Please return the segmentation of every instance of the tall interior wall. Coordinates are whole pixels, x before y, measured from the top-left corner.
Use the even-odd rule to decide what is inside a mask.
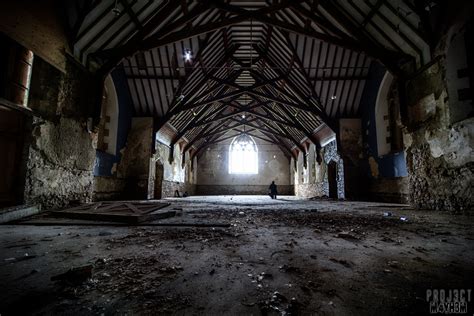
[[[289,160],[277,146],[259,139],[255,139],[258,149],[258,174],[229,174],[229,150],[231,141],[223,142],[210,146],[198,157],[197,170],[197,194],[206,195],[237,194],[259,195],[264,194],[268,194],[268,187],[273,180],[278,185],[278,193],[281,195],[290,195],[294,194],[294,189],[290,182]]]
[[[26,203],[38,203],[47,208],[64,206],[71,201],[90,201],[92,197],[92,191],[93,169],[95,158],[96,134],[88,132],[87,125],[87,111],[91,101],[88,97],[90,91],[95,91],[91,84],[92,80],[72,63],[68,63],[64,74],[46,62],[37,57],[34,61],[29,100],[28,105],[33,111],[33,115],[27,158],[27,168],[24,199]]]
[[[363,93],[361,107],[361,122],[360,139],[362,143],[360,149],[359,172],[359,188],[358,195],[360,199],[385,202],[407,203],[409,190],[408,185],[408,172],[406,162],[406,152],[404,146],[396,147],[393,143],[397,137],[391,133],[396,128],[401,129],[401,123],[399,115],[400,107],[397,82],[389,80],[390,76],[385,68],[377,62],[373,62],[370,67],[367,81]],[[352,160],[355,160],[357,151],[353,151]]]
[[[161,195],[163,198],[168,197],[174,197],[176,192],[177,191],[181,197],[185,193],[192,195],[196,194],[196,187],[195,183],[196,179],[196,164],[192,165],[188,154],[186,154],[184,168],[183,167],[183,163],[182,146],[178,144],[175,147],[173,151],[173,158],[170,163],[170,147],[165,143],[158,140],[156,142],[156,151],[153,157],[153,162],[150,171],[151,179],[156,174],[155,169],[157,165],[161,165],[163,169],[163,177],[162,182]],[[150,181],[150,183],[155,183],[154,181]]]
[[[28,101],[25,106],[33,111],[25,117],[25,127],[24,149],[22,159],[24,180],[22,184],[23,196],[19,203],[32,203],[39,204],[46,208],[60,207],[68,204],[72,201],[90,201],[92,197],[93,168],[95,158],[96,134],[88,130],[88,120],[97,90],[98,82],[75,63],[67,58],[65,52],[69,52],[69,47],[61,19],[57,16],[54,1],[41,2],[29,1],[27,6],[22,2],[8,1],[2,3],[0,13],[0,32],[34,53]]]
[[[120,151],[116,157],[109,158],[101,152],[98,156],[97,174],[95,178],[95,200],[129,199],[153,199],[171,197],[178,191],[181,197],[185,192],[191,195],[195,194],[195,188],[196,170],[191,170],[191,163],[187,154],[183,168],[181,146],[176,144],[173,153],[173,159],[170,161],[170,138],[166,133],[158,132],[157,134],[153,133],[153,118],[141,118],[135,117],[130,119],[131,124],[126,134],[126,141],[120,147]],[[161,168],[163,172],[159,179],[157,179],[157,168]]]
[[[471,102],[471,112],[460,117],[458,112],[456,122],[451,121],[450,103],[457,99],[458,95],[448,95],[446,72],[448,65],[444,57],[440,57],[438,61],[407,82],[406,87],[406,97],[407,111],[405,119],[406,129],[404,141],[406,147],[409,172],[409,198],[412,205],[421,208],[465,212],[474,210],[472,190],[473,185],[474,157],[472,150],[473,146],[474,122],[472,115],[472,98]]]
[[[294,178],[295,194],[296,196],[305,198],[324,197],[329,197],[329,180],[328,167],[330,163],[336,163],[336,169],[337,191],[335,197],[341,199],[345,198],[344,178],[344,166],[343,161],[338,152],[335,139],[324,146],[321,150],[322,161],[319,164],[316,159],[316,147],[310,143],[307,154],[307,164],[305,168],[304,164],[303,153],[299,152],[297,161],[291,160],[292,177]]]

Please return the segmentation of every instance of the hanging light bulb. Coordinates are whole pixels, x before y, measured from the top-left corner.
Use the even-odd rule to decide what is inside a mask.
[[[185,49],[184,54],[184,58],[186,62],[190,62],[192,59],[192,53],[189,49]]]

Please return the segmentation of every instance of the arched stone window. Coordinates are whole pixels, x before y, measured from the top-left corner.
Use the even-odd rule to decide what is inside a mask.
[[[258,174],[258,149],[256,144],[254,140],[248,134],[242,134],[236,137],[235,137],[230,146],[229,151],[229,174]]]

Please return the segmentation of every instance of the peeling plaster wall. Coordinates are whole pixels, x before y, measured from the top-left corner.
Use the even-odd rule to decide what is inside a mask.
[[[209,150],[205,150],[198,159],[197,188],[197,193],[205,195],[211,194],[215,195],[224,194],[268,194],[268,187],[273,180],[278,185],[278,193],[281,195],[290,195],[294,194],[293,186],[290,183],[290,177],[289,160],[277,146],[258,139],[254,139],[258,148],[258,174],[254,175],[249,175],[229,174],[229,148],[231,141],[223,142],[209,147]]]
[[[344,172],[344,163],[337,150],[336,141],[334,140],[321,149],[321,153],[323,160],[320,166],[316,161],[316,151],[315,146],[311,143],[308,153],[308,164],[307,168],[304,168],[303,163],[303,153],[299,153],[296,171],[294,175],[295,179],[295,196],[307,198],[329,196],[328,164],[334,161],[337,165],[337,195],[339,199],[345,199]],[[308,181],[304,181],[304,175],[308,173],[313,175],[308,177]],[[309,160],[309,156],[314,156]]]
[[[90,201],[92,196],[92,185],[96,143],[96,134],[89,134],[86,127],[88,103],[89,99],[85,96],[87,92],[94,91],[86,74],[71,64],[67,65],[66,73],[62,73],[36,56],[34,63],[29,100],[28,106],[32,108],[35,114],[32,123],[27,160],[27,169],[24,195],[26,203],[39,203],[45,208],[52,208],[64,206],[73,200]]]
[[[388,121],[382,118],[390,112],[385,109],[380,109],[388,106],[388,99],[392,93],[391,102],[398,102],[397,85],[393,83],[383,66],[377,62],[373,62],[370,67],[367,82],[363,92],[361,108],[361,130],[362,144],[358,166],[359,173],[356,177],[359,190],[347,195],[360,200],[367,200],[387,202],[399,202],[406,203],[408,199],[408,188],[406,159],[404,150],[393,152],[387,138],[389,134],[387,130]],[[356,181],[350,187],[357,188]],[[345,177],[350,179],[355,177]]]
[[[132,116],[132,105],[123,68],[118,67],[110,74],[114,84],[117,100],[118,116],[117,125],[115,126],[116,130],[110,130],[110,132],[116,134],[115,138],[116,142],[113,147],[115,147],[115,152],[108,153],[100,150],[96,150],[96,160],[94,168],[94,200],[112,200],[119,199],[125,189],[125,179],[117,177],[117,169],[122,157],[122,152],[126,146],[128,134],[131,126]]]
[[[170,147],[160,141],[156,141],[156,152],[153,156],[150,172],[150,182],[149,195],[154,191],[154,182],[155,168],[157,163],[163,165],[163,177],[161,193],[162,198],[174,196],[176,189],[182,196],[185,191],[190,195],[194,195],[196,191],[194,179],[196,179],[196,164],[194,164],[194,170],[191,172],[191,163],[189,159],[189,155],[186,155],[186,160],[184,168],[182,166],[182,149],[179,144],[175,145],[172,162],[169,161],[170,151]],[[192,174],[186,177],[187,173]]]
[[[421,208],[466,212],[474,210],[472,191],[473,183],[474,159],[473,151],[474,118],[468,118],[451,125],[449,102],[453,96],[448,96],[445,78],[445,59],[441,60],[407,83],[406,90],[408,110],[408,117],[406,121],[407,131],[404,136],[404,142],[407,149],[407,158],[409,170],[409,198],[412,205]]]
[[[356,200],[356,199],[360,199],[364,192],[366,185],[366,178],[361,168],[363,156],[362,127],[360,119],[340,119],[339,124],[340,128],[339,133],[340,146],[339,151],[343,159],[344,169],[345,197]]]
[[[153,118],[133,118],[131,127],[128,136],[126,146],[121,150],[122,158],[117,167],[117,177],[120,179],[125,179],[125,189],[122,196],[131,199],[146,199],[148,196],[148,190],[150,163],[152,154],[153,134]]]

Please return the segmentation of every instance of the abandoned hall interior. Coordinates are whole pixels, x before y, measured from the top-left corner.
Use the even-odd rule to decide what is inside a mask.
[[[474,311],[473,115],[474,49],[474,0],[458,0],[2,0],[0,10],[0,315],[472,315]]]

